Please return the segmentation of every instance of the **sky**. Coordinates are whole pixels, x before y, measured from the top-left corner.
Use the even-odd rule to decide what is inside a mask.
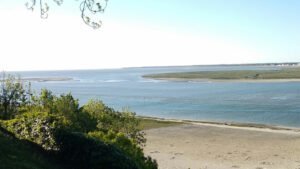
[[[294,0],[172,0],[109,0],[105,13],[100,15],[103,25],[100,29],[95,30],[85,25],[80,17],[79,5],[80,1],[65,1],[61,6],[57,6],[50,0],[49,1],[50,10],[48,19],[41,19],[37,7],[33,12],[26,9],[25,4],[27,0],[20,0],[10,1],[0,0],[0,70],[8,71],[15,70],[54,70],[77,69],[94,69],[153,66],[190,65],[225,64],[288,62],[300,62],[300,0]]]

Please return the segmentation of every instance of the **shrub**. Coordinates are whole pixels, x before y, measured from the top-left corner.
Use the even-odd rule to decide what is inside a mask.
[[[56,139],[57,143],[60,148],[58,155],[59,159],[64,162],[66,167],[72,169],[138,169],[138,168],[133,160],[117,148],[114,146],[103,142],[95,138],[89,137],[84,134],[80,133],[75,133],[67,132],[62,130],[62,131],[56,133]]]
[[[51,154],[55,154],[66,167],[72,169],[152,169],[156,169],[157,165],[156,161],[144,155],[143,148],[145,141],[144,134],[139,127],[140,120],[136,117],[135,113],[125,110],[122,112],[117,111],[107,106],[101,100],[90,100],[84,107],[79,107],[79,102],[70,93],[57,96],[53,95],[51,91],[43,89],[40,94],[32,97],[29,95],[31,99],[29,104],[26,94],[16,95],[16,99],[23,99],[22,104],[14,104],[11,109],[15,110],[13,115],[9,116],[10,120],[0,121],[0,125],[15,135],[15,137],[35,143]],[[1,112],[3,107],[0,102],[0,118],[5,116]],[[20,85],[19,82],[11,81],[11,86]],[[21,85],[20,90],[24,91]],[[0,101],[2,96],[0,91]],[[7,118],[8,113],[4,113]]]
[[[119,132],[120,133],[116,133],[110,130],[108,133],[104,133],[100,131],[87,133],[90,137],[95,138],[99,140],[102,140],[107,143],[110,144],[114,145],[120,149],[128,156],[134,159],[135,163],[138,167],[140,169],[157,169],[158,167],[157,162],[150,157],[145,157],[143,150],[140,146],[130,139],[123,133]]]
[[[25,113],[12,120],[2,121],[2,125],[9,131],[15,134],[16,137],[20,139],[24,139],[35,143],[47,150],[58,150],[58,148],[55,141],[54,134],[57,129],[61,128],[65,128],[69,126],[69,122],[63,117],[61,116],[51,115],[47,113],[37,112],[35,113]]]
[[[106,106],[102,101],[98,100],[90,100],[87,104],[83,106],[82,111],[85,112],[91,116],[91,118],[95,119],[97,122],[97,130],[106,133],[110,132],[109,131],[117,133],[123,133],[130,139],[137,144],[141,146],[145,143],[144,133],[140,130],[139,126],[140,120],[136,117],[135,113],[125,110],[122,112],[115,111],[115,110]]]

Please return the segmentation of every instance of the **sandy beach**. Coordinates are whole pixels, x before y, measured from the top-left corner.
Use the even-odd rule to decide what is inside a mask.
[[[246,169],[300,169],[300,132],[293,130],[279,130],[254,128],[250,127],[240,127],[220,125],[200,124],[189,123],[180,125],[168,127],[146,130],[147,144],[145,148],[146,153],[157,160],[160,169]]]

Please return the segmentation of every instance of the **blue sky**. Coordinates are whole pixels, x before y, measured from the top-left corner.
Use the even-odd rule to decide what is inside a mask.
[[[163,0],[140,1],[132,0],[110,0],[106,12],[101,16],[104,26],[99,30],[95,31],[85,26],[81,20],[77,1],[65,1],[61,7],[57,7],[51,2],[50,7],[49,19],[40,21],[37,10],[32,13],[24,9],[25,0],[16,1],[0,1],[0,18],[2,22],[2,31],[0,43],[6,50],[0,52],[0,58],[5,61],[0,64],[0,69],[7,70],[73,69],[106,68],[136,66],[143,66],[213,64],[280,62],[300,62],[300,0],[294,0]],[[35,48],[30,55],[21,52],[31,47],[33,43]],[[55,49],[51,47],[55,42],[63,46]],[[13,62],[17,59],[22,59],[22,65],[17,65]],[[84,57],[91,62],[78,59],[70,59]],[[32,66],[29,60],[35,60],[36,64]],[[43,43],[35,43],[40,40],[43,35]],[[48,60],[46,65],[42,60]],[[95,49],[102,52],[95,53]],[[23,26],[17,29],[18,24]],[[88,42],[79,44],[75,42]],[[10,37],[15,37],[14,42]],[[56,42],[58,36],[60,41]],[[21,49],[16,51],[10,49]],[[40,57],[45,58],[40,61]]]
[[[203,34],[203,33],[214,36],[219,36],[223,38],[231,38],[259,48],[268,48],[275,49],[282,48],[281,53],[286,53],[288,55],[294,52],[298,52],[298,56],[300,60],[299,48],[300,40],[300,0],[210,0],[191,0],[187,1],[177,0],[166,0],[158,1],[111,1],[110,4],[111,17],[131,22],[136,22],[147,25],[157,25],[171,29]]]

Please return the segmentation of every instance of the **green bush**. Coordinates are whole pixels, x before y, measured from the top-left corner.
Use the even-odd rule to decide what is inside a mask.
[[[144,137],[144,134],[139,127],[140,120],[136,117],[135,113],[133,113],[127,110],[125,110],[122,112],[115,111],[115,110],[106,106],[102,101],[98,100],[90,100],[88,103],[83,106],[82,111],[85,112],[90,115],[90,117],[96,120],[97,122],[97,131],[100,131],[106,133],[110,132],[119,133],[123,133],[130,139],[135,143],[141,146],[143,146],[146,141]]]
[[[39,146],[31,142],[24,140],[20,140],[14,137],[13,137],[12,133],[11,133],[0,127],[0,168],[3,169],[63,169],[63,167],[57,163],[57,161],[53,158],[44,150]]]
[[[7,119],[0,121],[0,125],[20,139],[29,141],[38,145],[44,150],[58,157],[60,162],[70,169],[128,169],[156,169],[157,165],[156,161],[144,156],[143,149],[145,141],[144,134],[139,126],[140,121],[133,112],[126,110],[122,112],[117,111],[107,106],[101,100],[90,100],[87,104],[82,107],[79,106],[79,101],[70,94],[63,94],[59,96],[53,95],[51,91],[46,89],[42,89],[40,94],[32,96],[29,87],[28,92],[25,92],[23,84],[11,77],[12,78],[2,82],[2,86],[7,87],[0,91],[0,119]],[[8,104],[2,98],[7,95],[7,91],[21,91],[14,96],[14,104]]]
[[[46,150],[50,150],[60,157],[59,159],[67,168],[78,169],[75,167],[91,169],[93,168],[97,169],[107,168],[124,168],[153,169],[157,168],[157,163],[149,157],[145,157],[142,148],[132,139],[124,133],[111,130],[106,132],[100,131],[96,131],[90,132],[87,137],[82,133],[74,133],[74,129],[69,121],[65,117],[47,113],[34,113],[25,113],[18,116],[14,119],[0,122],[1,124],[18,138],[28,140],[37,144],[44,148]]]
[[[62,128],[67,128],[69,125],[69,121],[67,120],[62,116],[53,115],[46,113],[38,112],[36,113],[25,113],[21,115],[14,119],[1,122],[2,126],[6,128],[9,131],[15,134],[16,137],[20,139],[24,139],[35,143],[47,150],[58,150],[58,148],[55,141],[54,134],[57,129]]]
[[[122,150],[125,154],[133,159],[134,159],[135,163],[138,167],[140,169],[157,169],[158,166],[156,161],[154,160],[150,157],[145,157],[143,150],[140,146],[130,139],[123,133],[119,132],[120,133],[114,133],[116,132],[110,130],[108,133],[104,133],[100,131],[88,133],[88,136],[101,140],[109,144],[115,145],[117,147]]]
[[[33,98],[33,103],[31,107],[30,106],[30,111],[35,112],[39,111],[46,112],[52,115],[62,116],[70,122],[70,125],[73,131],[75,131],[86,132],[95,130],[97,125],[97,122],[95,118],[92,118],[90,114],[82,111],[83,110],[79,106],[78,100],[73,97],[70,93],[66,94],[62,94],[58,96],[53,95],[51,91],[46,89],[42,89],[39,95],[35,95]]]
[[[67,132],[62,130],[56,134],[57,143],[60,148],[60,151],[58,151],[58,156],[60,160],[64,162],[66,167],[72,169],[138,169],[138,168],[133,160],[113,145],[107,144],[97,139],[92,138],[85,135],[81,133],[75,133]]]

